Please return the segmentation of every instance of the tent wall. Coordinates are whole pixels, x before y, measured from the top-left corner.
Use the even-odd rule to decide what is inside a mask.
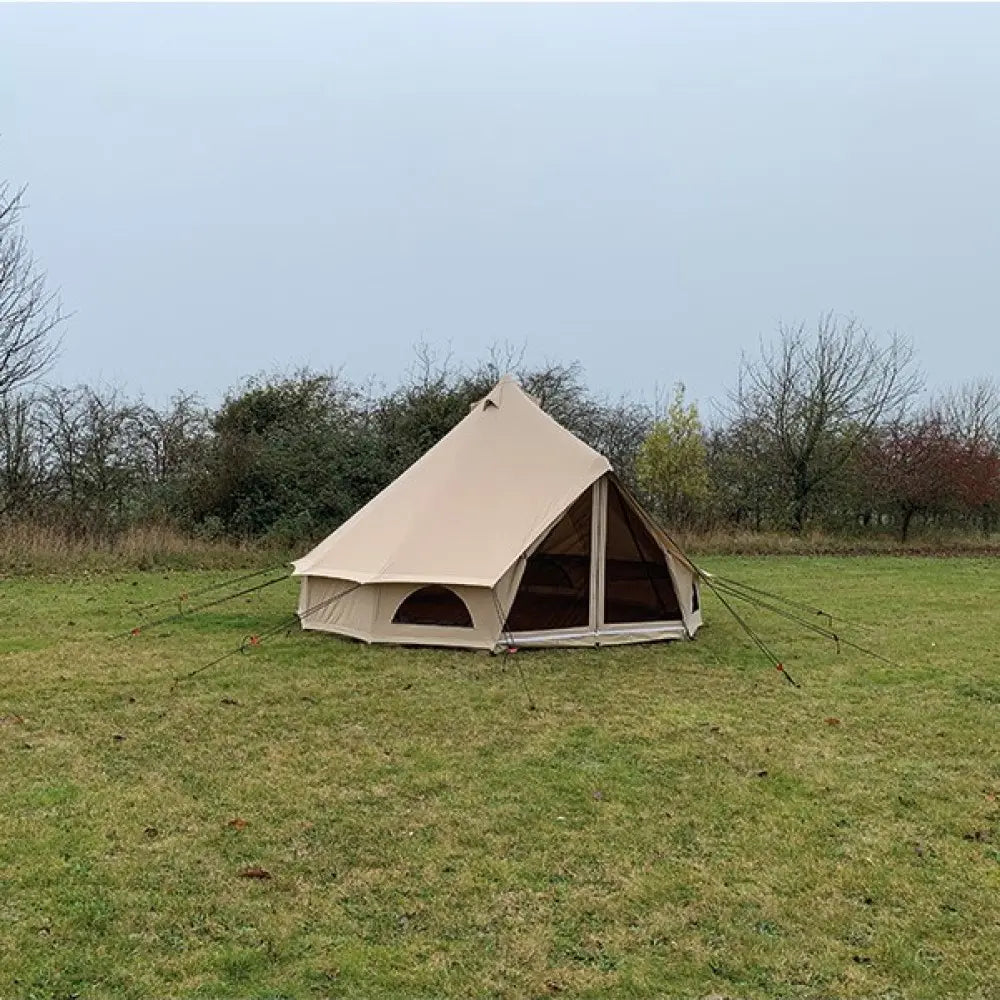
[[[674,581],[675,590],[686,628],[692,636],[702,624],[702,617],[700,607],[700,594],[697,608],[695,608],[694,596],[697,586],[694,575],[689,568],[673,556],[668,554],[666,558]]]
[[[373,633],[376,641],[423,645],[454,646],[469,648],[493,648],[500,630],[499,617],[492,590],[484,587],[455,586],[450,588],[465,604],[472,618],[473,628],[452,627],[440,625],[418,625],[394,623],[393,619],[398,608],[409,595],[425,585],[388,583],[376,586],[378,597]]]
[[[514,634],[511,639],[516,646],[528,648],[557,648],[633,644],[669,640],[680,640],[688,637],[688,633],[683,623],[678,621],[617,626],[603,626],[596,630],[588,628],[582,630],[566,629]]]
[[[327,631],[370,642],[491,649],[495,646],[500,630],[500,619],[493,593],[489,588],[456,586],[449,588],[465,605],[473,622],[472,628],[442,625],[393,622],[400,605],[411,595],[424,588],[426,584],[390,584],[358,585],[348,581],[304,576],[299,601],[299,614],[304,628]]]
[[[371,642],[376,605],[376,588],[358,585],[352,581],[308,576],[303,578],[299,596],[298,613],[303,628],[341,633],[356,638]]]

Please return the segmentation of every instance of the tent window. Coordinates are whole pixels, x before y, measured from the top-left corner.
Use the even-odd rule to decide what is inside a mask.
[[[604,621],[609,624],[680,620],[682,616],[664,553],[633,509],[625,502],[613,483],[609,483],[607,514],[607,535]]]
[[[445,627],[473,628],[472,617],[465,603],[455,592],[444,586],[434,585],[423,587],[413,592],[399,605],[392,620],[393,624],[427,625]]]
[[[557,523],[527,562],[517,594],[506,621],[505,630],[511,632],[536,631],[589,625],[589,619],[592,500],[591,491],[587,490]]]
[[[692,612],[696,612],[700,609],[699,591],[697,583],[692,583]]]

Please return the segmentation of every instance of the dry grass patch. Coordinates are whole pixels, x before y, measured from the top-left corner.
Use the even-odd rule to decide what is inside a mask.
[[[193,570],[224,569],[287,562],[289,555],[282,547],[261,542],[245,543],[222,539],[213,540],[194,537],[168,525],[155,524],[134,527],[110,538],[101,538],[39,523],[0,520],[0,573],[19,575],[57,574],[61,576],[84,571],[115,572],[164,568]]]
[[[883,529],[847,531],[833,533],[821,530],[807,530],[801,533],[745,530],[724,528],[701,531],[678,532],[678,538],[684,549],[693,555],[706,556],[825,556],[936,556],[979,557],[1000,555],[1000,536],[976,531],[928,530],[915,533],[903,543],[896,533]]]

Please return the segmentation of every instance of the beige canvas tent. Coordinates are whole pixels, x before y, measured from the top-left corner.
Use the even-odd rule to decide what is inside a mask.
[[[650,641],[693,636],[701,622],[696,574],[689,561],[641,509],[615,477],[607,460],[554,421],[507,375],[457,426],[374,499],[293,566],[302,580],[298,612],[304,628],[331,631],[366,641],[492,649],[510,646],[577,646]]]

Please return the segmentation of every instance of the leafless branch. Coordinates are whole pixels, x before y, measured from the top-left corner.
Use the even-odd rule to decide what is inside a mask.
[[[50,367],[58,352],[59,342],[54,332],[64,320],[57,294],[47,290],[45,276],[30,251],[21,226],[24,189],[14,189],[6,182],[0,182],[0,397],[36,379]]]
[[[814,491],[846,465],[880,422],[899,417],[924,383],[915,363],[912,345],[894,334],[882,345],[854,317],[840,318],[829,312],[820,317],[814,335],[807,334],[805,324],[779,326],[777,339],[771,344],[762,343],[759,358],[750,361],[744,357],[736,390],[730,394],[731,417],[771,437],[780,457],[781,473],[789,482],[794,527],[802,528]]]

